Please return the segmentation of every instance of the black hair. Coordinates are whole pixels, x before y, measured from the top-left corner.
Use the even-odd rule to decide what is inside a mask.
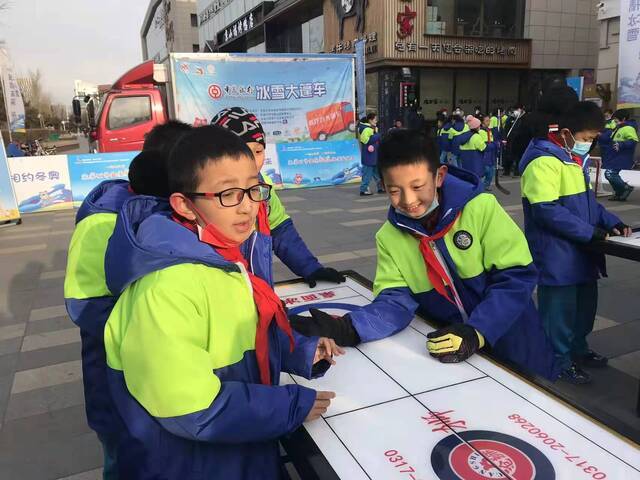
[[[131,188],[136,194],[149,195],[166,198],[170,195],[168,183],[167,160],[165,155],[161,151],[147,150],[142,150],[132,161],[129,167],[129,171],[128,176]]]
[[[579,102],[560,116],[559,129],[568,128],[574,135],[578,132],[590,130],[603,130],[605,123],[604,115],[600,109],[595,103],[587,101]]]
[[[439,152],[436,144],[433,139],[426,136],[417,130],[397,129],[399,130],[393,130],[383,136],[379,147],[378,158],[378,169],[381,175],[390,168],[400,165],[408,165],[425,163],[434,176],[440,165],[439,158]]]
[[[624,109],[620,109],[613,113],[612,119],[613,118],[614,118],[620,121],[626,121],[630,118],[630,114],[628,110]]]
[[[167,159],[170,155],[171,150],[181,137],[192,130],[193,127],[180,121],[171,120],[163,124],[157,125],[146,134],[142,150],[153,150],[161,152]]]
[[[378,115],[374,112],[369,112],[366,116],[366,121],[370,121],[376,118],[377,116]]]
[[[195,191],[200,183],[200,171],[210,162],[220,161],[225,157],[230,157],[237,160],[245,156],[253,160],[252,152],[243,140],[230,130],[214,125],[209,125],[196,128],[179,139],[169,158],[168,167],[168,181],[170,193],[178,192],[183,193]]]
[[[609,114],[613,115],[614,111],[611,109],[606,109],[602,112],[605,114],[609,113]]]

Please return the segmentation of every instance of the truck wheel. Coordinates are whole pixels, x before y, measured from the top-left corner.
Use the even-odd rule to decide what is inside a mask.
[[[320,132],[318,136],[318,140],[321,141],[326,141],[328,136],[327,135],[325,132]]]
[[[354,122],[350,122],[348,126],[348,130],[352,132],[355,132],[356,130],[356,123]]]

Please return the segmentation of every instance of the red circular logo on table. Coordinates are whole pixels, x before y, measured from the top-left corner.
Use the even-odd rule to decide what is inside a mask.
[[[215,84],[211,84],[208,89],[208,93],[211,98],[215,100],[221,98],[223,94],[222,90],[219,85]]]
[[[485,431],[467,431],[454,435],[450,435],[439,442],[434,448],[431,455],[431,463],[440,480],[480,480],[509,478],[515,480],[556,480],[555,471],[550,461],[542,452],[528,443],[515,437],[497,432]]]

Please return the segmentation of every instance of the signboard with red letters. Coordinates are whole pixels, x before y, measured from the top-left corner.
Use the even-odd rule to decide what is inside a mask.
[[[522,480],[605,479],[640,479],[640,449],[507,370],[478,354],[461,364],[442,364],[426,353],[426,334],[434,329],[417,317],[408,328],[393,337],[347,349],[323,378],[311,381],[283,373],[282,383],[296,383],[316,389],[335,391],[336,397],[322,419],[303,425],[306,431],[339,478],[351,480],[381,479],[388,480],[475,480],[498,479]],[[277,286],[276,290],[292,313],[306,315],[309,308],[321,308],[335,315],[342,315],[373,300],[371,291],[349,277],[346,283],[338,285],[323,283],[312,289],[302,282]]]

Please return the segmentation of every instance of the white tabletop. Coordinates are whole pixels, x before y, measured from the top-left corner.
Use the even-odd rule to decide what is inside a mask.
[[[369,479],[400,480],[457,479],[472,480],[495,479],[531,480],[576,479],[640,479],[640,449],[558,400],[493,362],[478,355],[461,364],[443,364],[427,355],[425,335],[434,329],[417,317],[407,329],[390,338],[348,349],[323,378],[311,381],[283,373],[282,383],[296,383],[320,390],[336,391],[336,397],[323,419],[303,425],[340,478],[350,480]],[[373,298],[371,291],[350,278],[342,285],[323,283],[312,289],[303,283],[280,285],[275,290],[291,309],[302,309],[302,316],[310,306],[333,306],[324,310],[334,314],[343,314],[355,307],[368,304]]]

